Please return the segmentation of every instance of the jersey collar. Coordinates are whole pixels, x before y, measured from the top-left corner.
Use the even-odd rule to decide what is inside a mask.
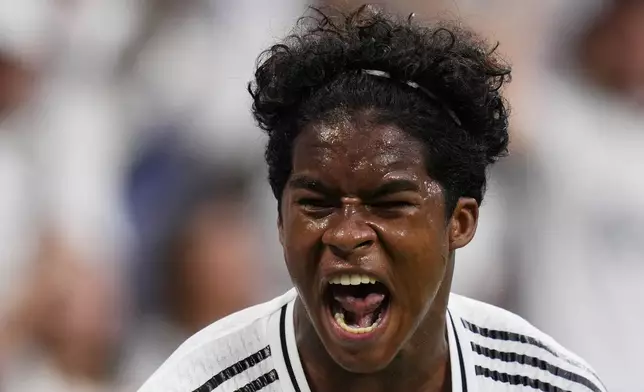
[[[297,294],[294,289],[291,300],[281,307],[279,312],[273,314],[269,322],[272,355],[275,359],[275,367],[279,377],[283,392],[311,392],[307,382],[295,340],[293,313],[294,305]],[[472,389],[468,389],[468,376],[465,366],[466,359],[459,338],[459,329],[448,309],[446,317],[452,381],[452,392],[472,392]]]

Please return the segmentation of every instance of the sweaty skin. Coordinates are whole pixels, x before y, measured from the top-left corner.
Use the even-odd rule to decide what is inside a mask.
[[[295,308],[295,326],[297,343],[305,370],[313,391],[450,391],[449,356],[446,339],[445,316],[454,265],[454,250],[467,244],[475,233],[479,205],[472,199],[461,197],[453,214],[446,219],[443,190],[427,173],[421,142],[392,125],[378,125],[359,118],[349,119],[345,116],[342,120],[308,125],[296,139],[293,154],[293,170],[282,196],[279,229],[288,270],[299,295]],[[376,276],[389,290],[388,322],[383,325],[374,339],[349,341],[340,338],[333,329],[328,307],[323,295],[328,277],[348,268],[356,268]]]

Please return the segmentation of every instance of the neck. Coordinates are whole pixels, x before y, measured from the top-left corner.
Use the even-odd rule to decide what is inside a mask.
[[[446,277],[428,311],[416,330],[393,361],[384,369],[376,373],[362,374],[348,372],[337,364],[327,352],[314,328],[302,303],[298,298],[295,303],[294,313],[297,344],[309,385],[314,392],[334,392],[340,390],[379,392],[399,390],[413,392],[451,392],[451,376],[446,325],[446,311],[451,283],[452,267],[447,270]]]

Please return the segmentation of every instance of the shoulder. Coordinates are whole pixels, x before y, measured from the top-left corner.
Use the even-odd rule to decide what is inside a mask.
[[[545,390],[606,392],[605,388],[591,366],[578,356],[561,345],[551,337],[538,329],[520,316],[498,307],[461,296],[452,294],[450,298],[449,309],[451,320],[459,338],[459,343],[470,373],[477,384],[499,385],[503,384],[519,387],[529,387]]]
[[[268,302],[245,309],[222,319],[205,328],[188,339],[170,356],[139,390],[139,392],[182,391],[195,390],[208,381],[213,382],[218,376],[230,378],[241,373],[254,364],[270,357],[269,339],[267,331],[270,318],[280,311],[283,306],[295,298],[295,290],[290,291]]]

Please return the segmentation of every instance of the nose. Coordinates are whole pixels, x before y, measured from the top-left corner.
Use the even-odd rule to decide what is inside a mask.
[[[360,216],[356,211],[347,211],[346,208],[344,214],[336,218],[336,223],[328,228],[324,233],[322,237],[322,241],[336,256],[344,258],[351,254],[369,249],[376,241],[377,235],[373,228],[368,225]]]

